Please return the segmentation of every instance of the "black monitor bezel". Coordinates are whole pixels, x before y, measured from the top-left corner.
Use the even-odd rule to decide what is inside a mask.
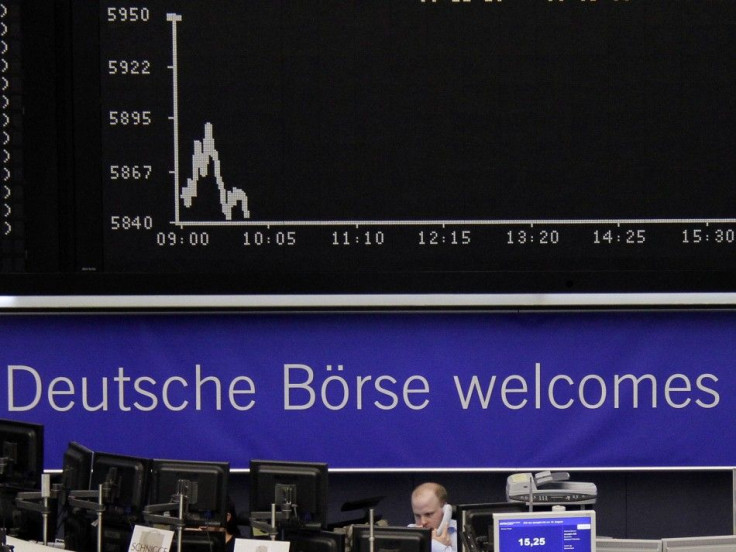
[[[125,469],[124,480],[125,486],[130,492],[125,494],[130,495],[130,500],[122,500],[118,497],[109,503],[106,515],[106,520],[115,522],[120,521],[133,522],[142,520],[142,510],[147,505],[152,459],[141,457],[103,452],[96,452],[94,456],[91,483],[91,489],[95,490],[105,483],[110,468],[115,467]]]
[[[587,529],[589,536],[589,541],[586,546],[581,544],[579,548],[576,544],[575,549],[585,550],[589,552],[595,552],[596,548],[597,530],[597,518],[596,511],[591,508],[587,509],[573,510],[529,510],[522,512],[498,512],[493,515],[493,535],[494,539],[493,548],[494,552],[499,551],[500,547],[501,534],[499,531],[502,525],[510,522],[515,525],[519,522],[538,522],[543,521],[545,525],[550,523],[550,519],[557,521],[562,520],[568,521],[577,518],[586,518],[590,521]],[[578,538],[574,540],[582,543],[583,538]],[[577,526],[578,530],[584,530],[580,526],[578,521]],[[564,531],[562,524],[559,528]]]
[[[322,530],[294,529],[288,529],[284,531],[283,540],[290,542],[290,552],[344,552],[346,541],[345,534],[332,531]]]
[[[44,468],[44,428],[43,424],[5,419],[0,419],[0,446],[7,442],[16,442],[19,448],[18,453],[17,465],[12,467],[12,473],[0,479],[7,486],[14,486],[24,489],[41,489],[41,478]],[[8,441],[8,439],[16,439],[19,441]],[[0,447],[0,456],[4,453]]]
[[[455,505],[455,517],[457,520],[458,531],[461,533],[458,539],[458,552],[462,552],[465,548],[462,532],[464,531],[464,516],[482,516],[488,520],[485,530],[481,535],[475,530],[476,537],[487,537],[489,540],[489,550],[493,549],[493,513],[498,512],[521,512],[528,511],[528,507],[524,503],[504,502],[494,502],[492,503],[472,503]]]
[[[432,530],[427,528],[417,527],[391,526],[373,526],[372,531],[374,540],[372,549],[369,541],[372,528],[368,525],[354,525],[352,535],[351,552],[369,552],[369,550],[375,550],[375,552],[380,552],[380,548],[378,544],[382,539],[391,540],[399,540],[414,543],[411,552],[431,552],[432,546]],[[410,552],[402,547],[399,552]]]
[[[291,461],[250,459],[250,508],[251,516],[263,516],[264,514],[270,518],[272,499],[266,500],[266,496],[275,497],[275,477],[292,480],[306,479],[312,480],[310,492],[314,497],[316,510],[315,512],[297,510],[299,524],[325,528],[327,524],[328,492],[328,466],[326,462]],[[297,506],[299,506],[299,494],[297,493]]]
[[[94,459],[94,451],[77,442],[71,441],[68,445],[63,457],[62,484],[63,488],[67,491],[82,490],[90,490],[93,463]]]
[[[229,462],[164,459],[153,459],[151,466],[151,477],[149,495],[149,504],[160,504],[169,502],[176,491],[176,480],[172,487],[164,476],[171,471],[183,475],[190,475],[198,478],[202,476],[214,477],[216,482],[216,504],[214,508],[201,509],[196,503],[188,503],[189,525],[195,521],[200,525],[211,525],[224,526],[227,518],[228,490],[230,466]],[[186,477],[177,477],[176,479],[186,479],[195,481]],[[199,486],[198,494],[205,491]],[[211,515],[201,515],[209,511]]]
[[[224,552],[227,548],[225,531],[217,531],[215,530],[209,531],[185,530],[182,531],[182,549],[188,552]],[[178,546],[178,537],[176,533],[172,542],[172,550],[176,550]]]

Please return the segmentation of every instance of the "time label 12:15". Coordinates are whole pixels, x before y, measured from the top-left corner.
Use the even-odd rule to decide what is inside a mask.
[[[420,246],[429,245],[468,245],[471,241],[471,230],[453,230],[449,231],[441,230],[427,230],[429,231],[420,230],[418,236],[419,240],[418,243]]]

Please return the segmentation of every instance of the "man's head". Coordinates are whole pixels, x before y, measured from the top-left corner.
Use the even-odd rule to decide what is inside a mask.
[[[427,528],[434,529],[438,528],[443,516],[442,508],[447,502],[447,491],[443,486],[436,483],[424,483],[415,488],[411,496],[412,509],[416,525]]]

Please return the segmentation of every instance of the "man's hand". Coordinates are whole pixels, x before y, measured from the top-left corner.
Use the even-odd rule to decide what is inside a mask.
[[[451,545],[450,532],[446,526],[441,535],[437,535],[437,529],[432,529],[432,538],[447,547]]]

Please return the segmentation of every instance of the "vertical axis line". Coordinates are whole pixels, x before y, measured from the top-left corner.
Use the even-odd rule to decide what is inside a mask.
[[[172,71],[172,99],[173,101],[171,118],[173,126],[174,167],[172,172],[174,176],[174,197],[175,201],[174,220],[175,225],[180,223],[180,170],[179,147],[179,105],[178,82],[178,51],[177,22],[182,22],[182,15],[174,13],[167,13],[167,21],[171,22],[172,26],[172,63],[169,67]]]

